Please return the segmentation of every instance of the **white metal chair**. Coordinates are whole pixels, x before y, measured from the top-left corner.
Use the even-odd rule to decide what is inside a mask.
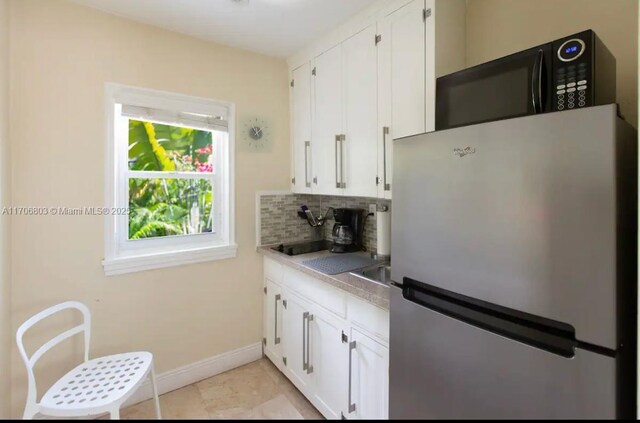
[[[50,307],[27,320],[18,329],[16,337],[19,351],[26,366],[28,374],[28,393],[23,418],[32,419],[37,413],[55,417],[80,417],[108,413],[112,419],[119,419],[119,412],[122,405],[149,376],[153,390],[157,418],[161,420],[161,415],[153,364],[153,355],[149,352],[135,352],[119,354],[89,360],[89,349],[91,330],[91,316],[88,308],[82,303],[71,301]],[[70,371],[59,380],[44,394],[39,403],[37,401],[37,390],[33,369],[37,361],[49,350],[63,341],[79,333],[84,333],[84,362]],[[56,313],[70,309],[76,309],[83,313],[83,323],[56,336],[40,347],[30,358],[27,354],[23,342],[25,332],[40,321]]]

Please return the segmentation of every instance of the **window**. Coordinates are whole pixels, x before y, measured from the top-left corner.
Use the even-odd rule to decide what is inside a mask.
[[[110,275],[217,259],[236,257],[233,220],[233,132],[234,106],[228,103],[162,92],[107,84],[107,143],[108,147],[105,253],[104,267],[106,274]]]

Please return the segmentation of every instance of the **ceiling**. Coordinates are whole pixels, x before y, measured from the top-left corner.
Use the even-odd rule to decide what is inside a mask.
[[[226,45],[249,50],[276,57],[287,57],[374,2],[376,0],[73,0],[77,3],[134,20]]]

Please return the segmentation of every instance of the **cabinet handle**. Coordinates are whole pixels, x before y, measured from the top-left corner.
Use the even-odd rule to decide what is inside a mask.
[[[303,321],[302,326],[302,332],[303,330],[302,339],[302,346],[303,350],[302,355],[302,367],[303,371],[306,371],[308,366],[306,359],[307,355],[306,349],[307,329],[307,324],[306,324],[309,314],[308,312],[304,312],[302,316]]]
[[[344,169],[345,171],[344,164],[344,144],[346,140],[346,135],[342,134],[343,135],[340,135],[341,144],[340,157],[340,167],[341,181],[340,188],[346,188],[346,184],[344,180]]]
[[[305,141],[305,187],[309,188],[311,185],[308,178],[308,152],[310,148],[310,141]]]
[[[354,349],[355,351],[356,345],[356,341],[351,341],[349,344],[349,358],[348,391],[348,412],[353,413],[356,409],[356,404],[352,402],[352,353]]]
[[[309,314],[307,318],[306,325],[307,323],[306,336],[306,344],[307,360],[307,374],[311,374],[314,370],[313,367],[310,362],[310,329],[309,327],[310,323],[314,318],[313,314]]]
[[[280,337],[278,337],[278,316],[277,312],[278,308],[278,301],[281,300],[281,294],[277,294],[275,297],[275,317],[274,344],[277,344],[276,345],[280,343]]]
[[[383,183],[384,191],[390,191],[391,187],[387,182],[387,145],[386,147],[387,141],[387,136],[390,132],[390,127],[383,127]]]
[[[338,149],[340,149],[339,145],[340,143],[340,135],[336,135],[336,188],[340,188],[340,179],[338,176],[338,169],[340,169],[340,165],[338,161]]]

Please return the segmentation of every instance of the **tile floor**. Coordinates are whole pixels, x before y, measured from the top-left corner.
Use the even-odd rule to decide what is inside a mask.
[[[309,402],[268,359],[264,358],[257,361],[227,372],[160,396],[163,419],[324,419],[321,415]],[[146,401],[122,410],[121,419],[156,419],[152,401]]]

